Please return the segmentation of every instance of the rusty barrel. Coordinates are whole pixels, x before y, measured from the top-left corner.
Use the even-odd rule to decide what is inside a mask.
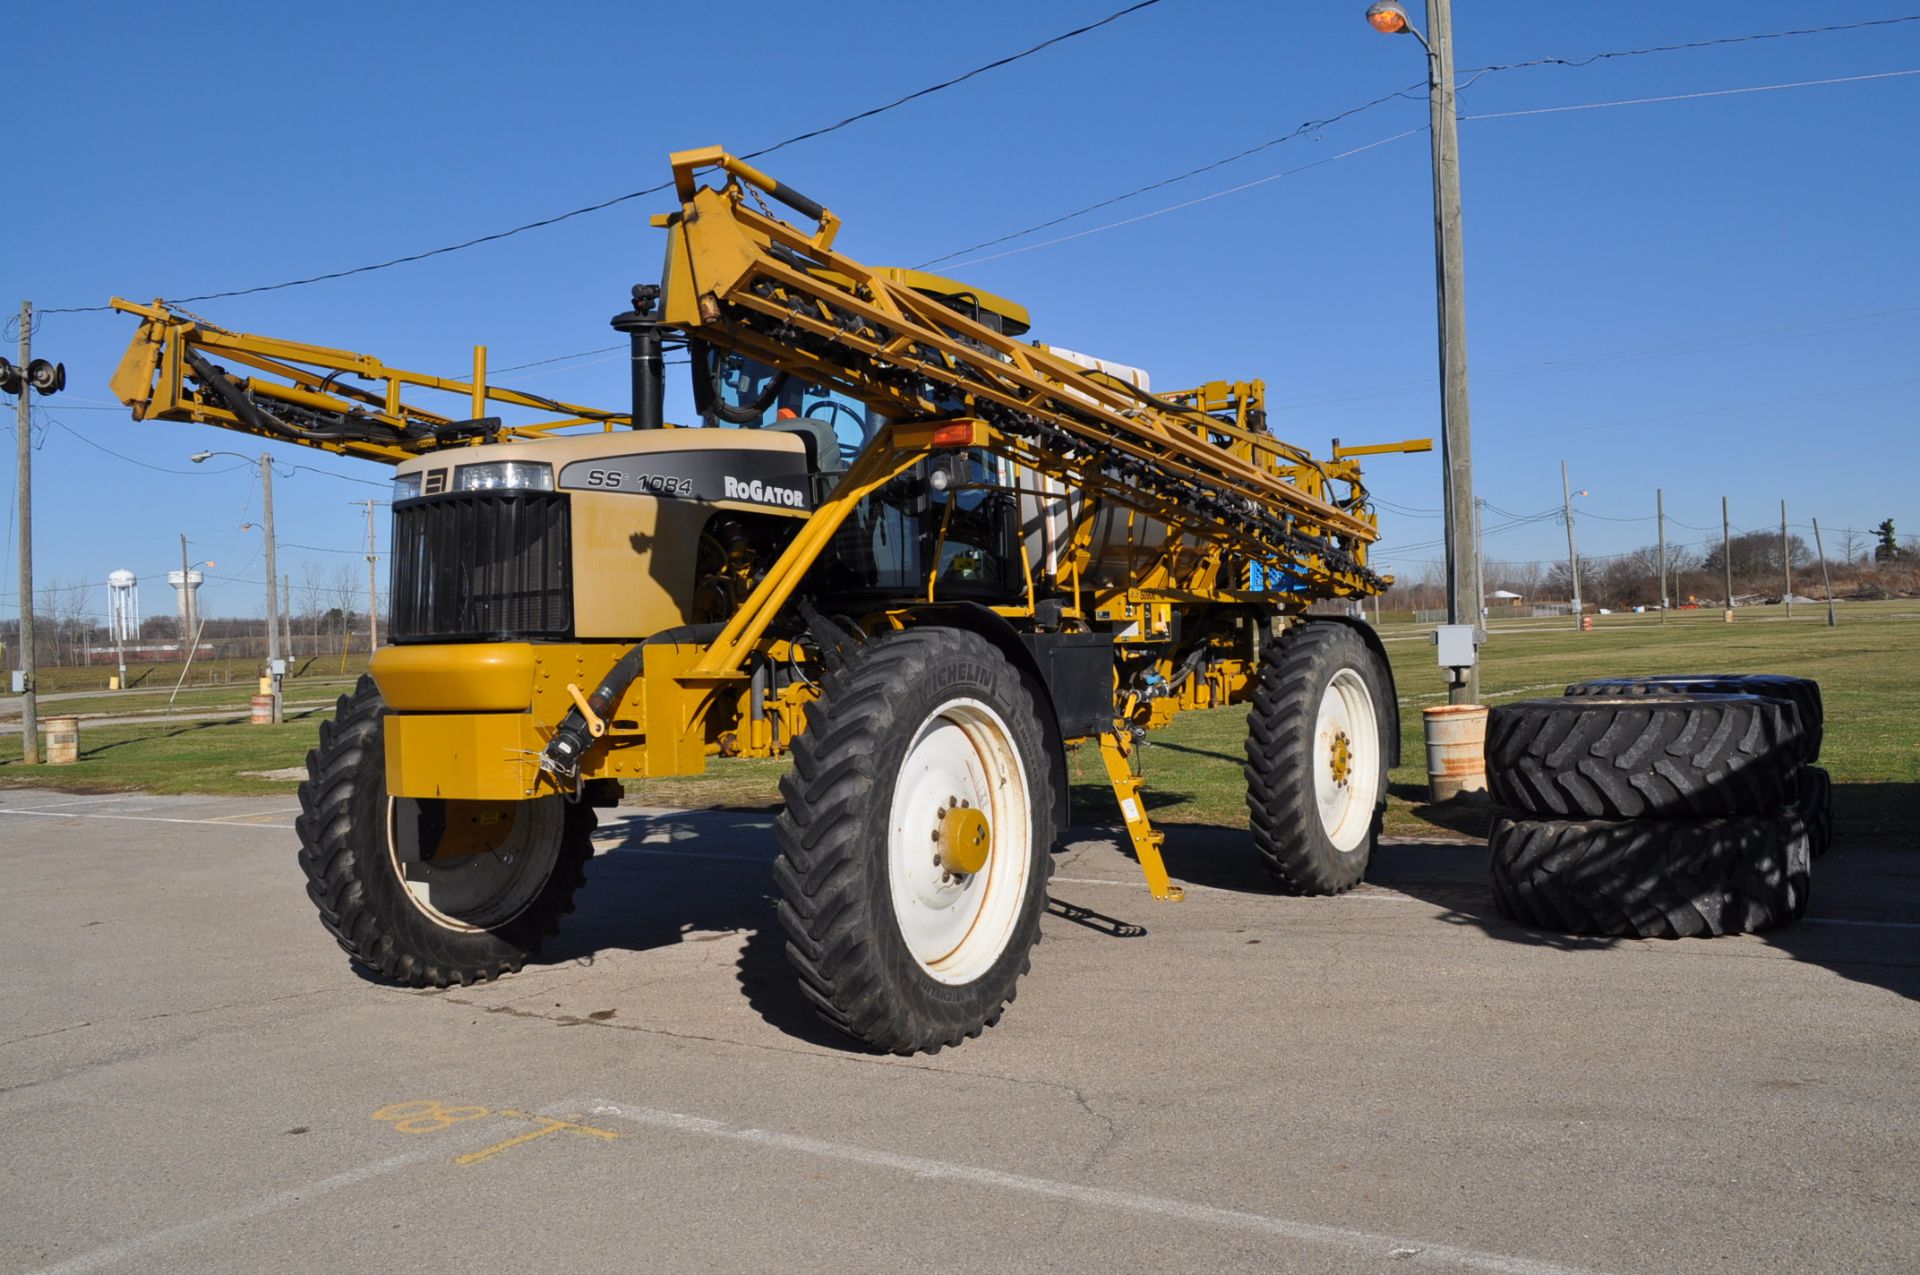
[[[1594,621],[1592,616],[1582,616],[1580,626],[1582,631],[1591,632],[1594,628]]]
[[[1444,705],[1425,708],[1423,714],[1428,765],[1430,800],[1439,802],[1470,794],[1485,794],[1487,786],[1485,768],[1485,744],[1488,710],[1485,705]]]
[[[47,764],[54,765],[75,764],[78,760],[78,718],[74,716],[55,716],[41,719],[45,735],[45,759]]]
[[[251,697],[251,711],[250,720],[251,724],[272,724],[273,718],[273,697],[269,694],[257,694]]]

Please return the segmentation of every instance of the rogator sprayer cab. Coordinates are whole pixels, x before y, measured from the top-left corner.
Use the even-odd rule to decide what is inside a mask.
[[[1360,623],[1304,614],[1314,600],[1363,597],[1384,587],[1365,562],[1377,531],[1353,455],[1424,447],[1422,442],[1342,450],[1321,461],[1267,433],[1258,380],[1155,393],[1143,371],[1024,340],[1030,317],[1018,304],[929,274],[867,267],[832,248],[839,222],[821,206],[713,147],[673,157],[680,211],[655,219],[668,238],[664,276],[613,321],[633,342],[633,403],[612,413],[487,383],[483,350],[468,381],[403,371],[348,351],[229,332],[161,304],[113,303],[144,319],[112,386],[139,419],[195,420],[394,465],[390,643],[322,730],[300,793],[301,862],[324,924],[356,962],[415,987],[465,983],[517,970],[555,930],[583,880],[597,808],[617,802],[622,779],[700,773],[710,757],[793,755],[777,823],[779,912],[804,994],[828,1021],[876,1048],[908,1053],[962,1042],[998,1020],[1037,940],[1053,846],[1067,825],[1066,749],[1098,747],[1152,894],[1177,899],[1141,798],[1136,745],[1183,710],[1251,703],[1246,769],[1253,844],[1286,890],[1334,894],[1362,879],[1399,742],[1391,676],[1376,637]],[[664,354],[685,352],[697,419],[679,427],[662,421]],[[460,395],[468,415],[419,407],[420,392]],[[764,196],[799,212],[811,230],[754,207]]]

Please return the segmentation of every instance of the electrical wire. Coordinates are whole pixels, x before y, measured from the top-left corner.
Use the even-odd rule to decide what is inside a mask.
[[[924,269],[966,254],[1021,238],[1069,221],[1086,214],[1211,171],[1281,145],[1304,135],[1308,135],[1425,88],[1425,82],[1420,80],[1407,88],[1389,93],[1322,119],[1304,122],[1289,132],[1169,177],[1158,180],[1022,229],[932,258],[919,264],[916,268]]]
[[[66,432],[90,447],[122,461],[151,471],[180,476],[207,475],[228,473],[252,464],[248,462],[215,470],[196,469],[192,470],[181,470],[153,464],[122,454],[96,442],[58,419],[48,415],[46,421]]]
[[[258,294],[361,275],[449,254],[554,225],[664,191],[673,185],[668,181],[482,236],[377,262],[274,283],[175,298],[176,305]],[[832,133],[967,82],[976,77],[1020,61],[1066,41],[1088,34],[1133,14],[1160,4],[1163,0],[1138,0],[1104,17],[1049,38],[1016,53],[1004,56],[942,81],[924,87],[833,122],[738,156],[748,161]],[[84,313],[110,310],[109,306],[50,307],[45,313]]]
[[[1316,121],[1307,122],[1288,133],[1164,179],[1160,179],[1013,232],[920,263],[922,270],[952,258],[1024,237],[1109,206],[1213,170],[1319,130],[1426,88],[1425,80]],[[1485,75],[1546,66],[1585,67],[1605,60],[1842,31],[1920,21],[1920,14],[1902,17],[1787,31],[1752,34],[1664,46],[1602,52],[1575,58],[1550,57],[1521,62],[1470,68],[1458,74],[1472,77],[1455,92],[1463,91]],[[1500,116],[1462,116],[1461,118],[1495,118]]]
[[[1342,160],[1411,135],[1429,131],[1422,126],[1292,169],[1139,215],[1000,252],[952,263],[951,269],[985,263],[1055,245],[1165,215],[1237,193],[1338,160]],[[1856,76],[1612,101],[1458,117],[1463,121],[1501,119],[1574,110],[1593,110],[1661,102],[1673,102],[1814,86],[1920,75],[1919,69]]]
[[[1582,68],[1606,60],[1798,37],[1920,22],[1920,15],[1907,15],[1815,27],[1723,37],[1659,46],[1601,52],[1574,58],[1551,57],[1471,68],[1461,73],[1476,75],[1547,66]]]
[[[1920,75],[1920,68],[1725,89],[1506,111],[1462,115],[1458,117],[1461,122],[1496,120],[1638,105],[1666,103],[1767,92],[1781,90],[1889,79]]]
[[[1031,244],[953,263],[952,268],[960,268],[998,260],[1134,224],[1203,204],[1365,153],[1411,136],[1427,132],[1427,126],[1419,126],[1295,167],[1222,190],[1133,216]]]

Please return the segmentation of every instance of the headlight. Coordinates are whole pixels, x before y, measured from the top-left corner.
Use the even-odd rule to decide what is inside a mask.
[[[553,491],[553,472],[550,464],[520,461],[499,461],[461,466],[455,468],[453,489],[457,491],[520,490]]]
[[[417,497],[422,493],[422,472],[415,472],[410,474],[396,476],[392,483],[392,499],[396,501]]]

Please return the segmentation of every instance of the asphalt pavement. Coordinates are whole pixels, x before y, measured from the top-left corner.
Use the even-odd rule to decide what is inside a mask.
[[[1920,1264],[1920,880],[1912,854],[1845,845],[1817,863],[1810,917],[1775,934],[1677,942],[1578,940],[1512,926],[1493,914],[1476,843],[1397,843],[1381,848],[1369,885],[1336,900],[1273,895],[1242,833],[1169,825],[1166,855],[1187,901],[1155,904],[1110,831],[1084,828],[1059,856],[1052,896],[1096,916],[1049,916],[1032,971],[1002,1024],[959,1049],[910,1060],[864,1054],[813,1021],[788,976],[770,897],[771,813],[610,812],[578,911],[542,964],[497,983],[443,992],[400,990],[358,976],[315,919],[293,856],[293,801],[10,792],[0,807],[0,1271],[1208,1271],[1910,1271]]]

